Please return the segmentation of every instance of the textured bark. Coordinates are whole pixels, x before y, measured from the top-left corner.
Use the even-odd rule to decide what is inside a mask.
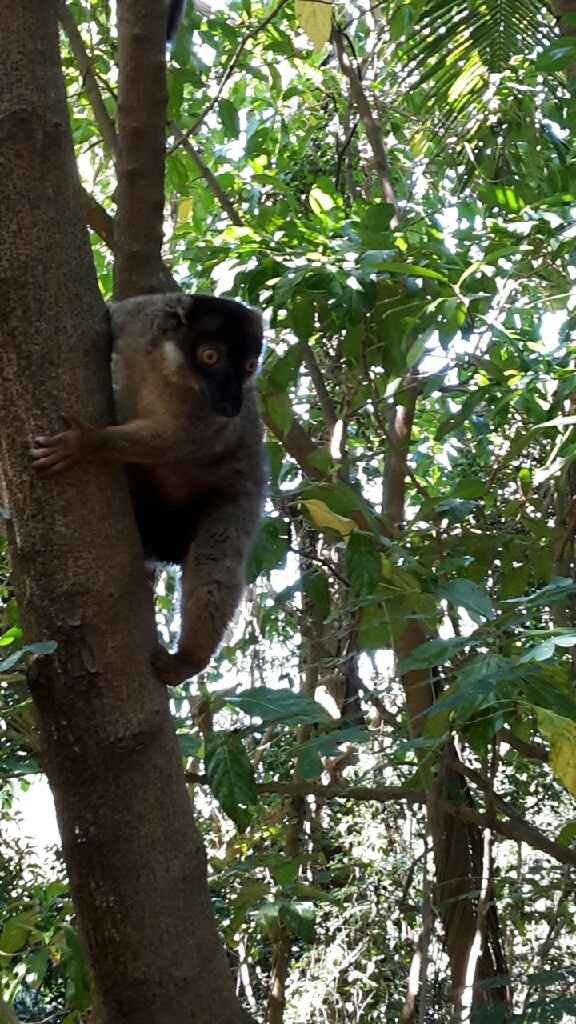
[[[559,20],[561,34],[567,36],[572,36],[576,35],[576,23],[571,22],[569,15],[576,17],[576,0],[552,0],[552,9]]]
[[[166,90],[165,63],[167,5],[153,0],[118,0],[119,66],[118,95],[118,182],[117,197],[118,209],[115,228],[115,252],[114,289],[116,300],[161,289],[163,276],[161,259],[164,194],[165,126]]]
[[[461,1006],[468,961],[477,926],[477,896],[481,867],[482,836],[476,823],[454,817],[446,808],[447,799],[452,806],[471,807],[472,801],[466,780],[445,763],[440,766],[434,794],[429,802],[429,824],[433,844],[436,875],[436,901],[444,929],[444,938],[450,964],[454,1005],[457,1012]],[[417,377],[409,373],[403,389],[403,404],[394,406],[390,416],[388,436],[389,448],[383,479],[383,511],[395,528],[401,527],[405,513],[405,499],[409,452],[418,391]],[[488,907],[480,954],[476,967],[476,981],[493,979],[507,974],[495,906],[491,900]],[[429,671],[417,670],[405,673],[402,677],[411,732],[418,737],[421,731],[423,713],[435,703],[434,681]],[[427,639],[423,626],[414,618],[396,640],[397,659],[405,658]],[[503,983],[500,987],[486,989],[485,1001],[507,1003],[509,991]],[[451,745],[446,756],[454,762],[459,762],[456,750]],[[414,994],[414,1013],[417,1002]]]
[[[557,16],[561,35],[568,37],[572,37],[576,36],[576,0],[552,0],[551,6],[554,13]],[[576,74],[576,63],[572,63],[566,70],[567,75],[569,79],[573,79]]]
[[[111,467],[85,466],[58,478],[38,479],[32,475],[28,450],[31,437],[57,429],[61,410],[100,424],[110,417],[106,313],[98,292],[84,225],[84,205],[74,164],[58,50],[58,0],[23,0],[0,6],[0,344],[3,371],[0,381],[1,463],[15,586],[28,641],[57,641],[56,654],[36,659],[29,676],[39,719],[43,760],[54,795],[74,901],[93,971],[101,1024],[239,1024],[241,1015],[209,905],[203,848],[192,818],[165,691],[152,676],[148,661],[153,638],[153,614],[123,474]]]

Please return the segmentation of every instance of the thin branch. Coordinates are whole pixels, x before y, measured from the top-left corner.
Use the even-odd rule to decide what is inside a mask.
[[[82,194],[85,204],[86,218],[86,222],[90,229],[93,231],[102,239],[112,252],[114,251],[114,219],[108,212],[86,189],[82,188]]]
[[[334,32],[334,44],[339,65],[342,72],[349,81],[351,94],[371,148],[383,198],[397,210],[397,200],[390,179],[388,158],[383,141],[381,128],[373,113],[361,80],[357,67],[350,61],[346,52],[344,43],[345,37],[341,29],[336,28]]]
[[[359,121],[355,120],[351,126],[347,131],[345,138],[342,144],[338,149],[335,173],[335,189],[339,188],[340,177],[342,172],[342,166],[345,156],[359,125]]]
[[[497,738],[499,741],[504,742],[528,759],[545,763],[549,761],[549,751],[543,744],[525,741],[514,735],[511,730],[503,728],[498,731]]]
[[[503,837],[518,842],[523,842],[535,849],[540,850],[559,862],[569,865],[576,866],[576,850],[564,847],[549,839],[537,829],[531,826],[522,819],[517,818],[513,821],[493,820],[489,814],[482,814],[464,805],[457,806],[440,799],[439,804],[442,810],[453,817],[478,826],[483,829],[490,828]]]
[[[174,134],[177,141],[195,164],[209,189],[215,197],[233,224],[242,227],[243,221],[227,194],[219,183],[215,175],[205,162],[201,154],[188,140],[185,134],[180,129],[174,128]]]
[[[277,794],[293,796],[315,796],[325,799],[335,798],[350,799],[364,802],[371,801],[382,803],[394,801],[403,801],[414,804],[422,804],[425,800],[424,792],[405,787],[395,786],[369,787],[332,783],[327,785],[310,782],[290,782],[288,783],[257,783],[258,792],[264,794]]]
[[[82,193],[85,204],[87,225],[102,239],[113,253],[115,250],[115,220],[98,201],[86,190],[82,187]],[[162,291],[171,292],[180,290],[179,286],[166,264],[162,263],[159,269],[159,284]]]
[[[353,786],[338,784],[326,785],[305,781],[284,783],[278,782],[256,783],[256,791],[263,795],[276,794],[290,796],[317,796],[324,799],[352,799],[357,801],[385,803],[395,801],[402,801],[413,804],[424,804],[427,796],[421,791],[401,786],[377,787]],[[526,844],[567,865],[576,866],[576,850],[565,847],[549,839],[540,831],[517,816],[512,820],[493,819],[491,815],[478,812],[466,805],[456,805],[440,798],[437,805],[442,811],[462,821],[476,825],[482,829],[490,828],[501,837]],[[207,785],[207,776],[189,771],[186,775],[187,781]]]
[[[400,786],[378,787],[352,786],[333,783],[328,785],[306,781],[299,782],[284,782],[256,783],[257,792],[264,795],[270,795],[274,794],[292,797],[299,796],[317,796],[323,799],[335,798],[352,799],[365,802],[372,801],[383,803],[400,800],[415,804],[424,803],[425,797],[424,792]],[[186,772],[187,781],[203,785],[208,783],[207,776],[192,772]]]
[[[325,474],[310,462],[311,457],[320,450],[314,443],[299,422],[294,419],[285,435],[278,427],[267,413],[265,401],[262,412],[268,429],[278,438],[285,450],[296,462],[300,467],[305,475],[312,479],[321,480],[325,479]]]
[[[303,359],[315,389],[322,411],[325,423],[328,431],[332,435],[336,424],[337,418],[333,403],[326,386],[323,375],[313,350],[307,341],[300,341],[299,345],[303,355]]]
[[[281,0],[267,16],[252,29],[247,32],[241,40],[230,60],[226,66],[219,84],[213,97],[196,120],[184,135],[183,140],[189,140],[200,128],[209,114],[214,108],[222,96],[225,87],[236,68],[243,52],[249,40],[255,37],[271,23],[282,8],[287,5],[288,0]],[[182,143],[177,143],[176,147]]]
[[[83,79],[86,93],[105,146],[109,150],[115,163],[118,155],[118,140],[113,121],[106,109],[98,83],[92,67],[92,63],[73,15],[68,9],[65,0],[61,0],[59,10],[59,20],[69,41],[71,49]]]

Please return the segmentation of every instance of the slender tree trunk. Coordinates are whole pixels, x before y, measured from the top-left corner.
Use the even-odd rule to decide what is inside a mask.
[[[118,0],[119,68],[118,97],[118,188],[117,192],[118,210],[115,227],[114,293],[118,299],[162,289],[165,276],[161,260],[164,193],[166,80],[165,69],[167,3],[156,0]]]
[[[75,168],[58,53],[57,0],[20,0],[0,6],[0,343],[2,374],[0,381],[1,464],[16,592],[28,641],[57,641],[56,653],[38,658],[30,669],[31,688],[38,713],[44,763],[54,795],[74,901],[89,954],[103,1024],[239,1024],[241,1017],[225,955],[219,944],[207,894],[205,855],[192,818],[165,692],[151,674],[148,661],[153,638],[153,616],[123,474],[117,469],[86,465],[60,477],[39,480],[32,475],[28,447],[35,434],[57,430],[61,410],[100,424],[110,417],[106,314],[98,292],[83,222],[84,206]]]
[[[455,748],[449,744],[446,763],[440,765],[435,794],[429,801],[429,825],[433,843],[436,875],[436,901],[444,929],[444,938],[450,964],[455,1011],[460,1011],[468,963],[477,929],[477,895],[482,864],[482,836],[477,826],[456,820],[441,808],[442,798],[457,804],[471,802],[467,784],[461,775],[450,769],[448,760],[458,758]],[[395,528],[401,526],[405,512],[405,496],[411,435],[418,393],[417,375],[409,374],[405,383],[403,404],[393,407],[389,427],[389,453],[386,460],[383,483],[383,511]],[[429,671],[418,670],[404,673],[403,680],[411,732],[418,737],[422,727],[422,715],[433,703],[435,698],[433,680]],[[505,960],[502,948],[495,908],[491,903],[489,921],[481,937],[481,952],[476,965],[475,980],[490,980],[506,974]],[[428,637],[418,619],[412,619],[397,639],[395,652],[398,659],[406,657]],[[508,992],[504,981],[501,986],[487,990],[485,996],[488,1002],[507,1002]],[[412,1004],[416,1006],[416,995],[412,993]]]

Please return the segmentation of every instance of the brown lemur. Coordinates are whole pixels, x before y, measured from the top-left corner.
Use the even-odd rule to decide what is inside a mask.
[[[113,374],[117,426],[93,427],[66,416],[67,429],[55,435],[35,437],[31,451],[35,467],[46,474],[60,472],[89,457],[124,462],[145,558],[154,563],[171,563],[183,566],[181,631],[177,653],[171,654],[159,646],[152,658],[159,679],[172,686],[202,671],[217,648],[242,596],[244,561],[261,512],[265,482],[262,432],[253,383],[262,347],[262,323],[260,314],[236,301],[204,295],[167,294],[137,297],[109,305],[113,340]]]

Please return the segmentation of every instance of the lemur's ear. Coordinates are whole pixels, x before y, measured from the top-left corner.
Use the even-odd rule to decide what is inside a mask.
[[[176,301],[172,303],[168,303],[162,312],[162,333],[174,333],[184,326],[189,326],[194,300],[193,296],[178,296]]]

